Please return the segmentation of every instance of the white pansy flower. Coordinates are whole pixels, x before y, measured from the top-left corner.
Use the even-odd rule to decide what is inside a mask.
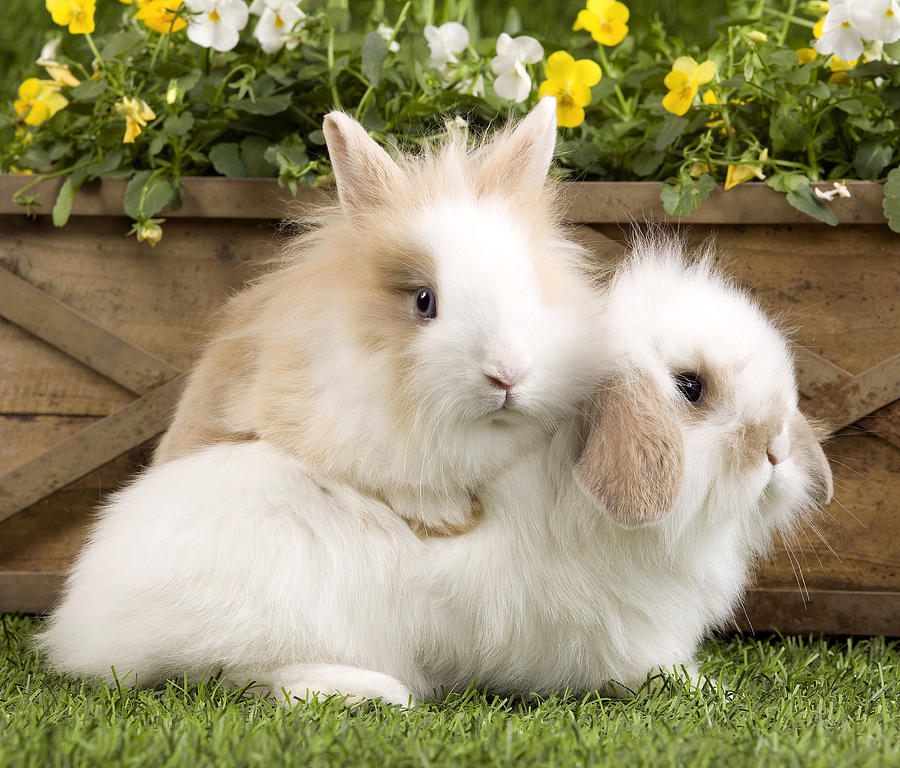
[[[394,28],[388,26],[380,22],[375,32],[388,44],[388,50],[393,53],[398,52],[400,48],[399,43],[393,39],[395,32]]]
[[[277,7],[272,8],[272,0],[264,0],[265,7],[261,10],[260,18],[254,31],[254,35],[266,53],[276,53],[283,45],[289,50],[296,48],[299,43],[297,37],[291,34],[298,22],[305,18],[305,14],[298,7],[300,0],[282,0]]]
[[[39,56],[39,60],[55,60],[58,49],[62,41],[62,36],[57,36],[45,44],[42,48]]]
[[[456,54],[461,53],[469,46],[469,33],[465,26],[457,22],[448,22],[438,27],[427,25],[423,31],[431,51],[430,65],[441,72],[445,71],[448,63],[457,63]]]
[[[882,20],[872,11],[871,2],[850,2],[850,0],[832,0],[830,9],[825,19],[821,36],[815,43],[816,51],[824,55],[832,54],[845,61],[852,61],[859,58],[863,50],[863,39],[872,40],[878,39]]]
[[[514,39],[505,33],[501,33],[496,44],[497,55],[491,60],[491,69],[497,77],[494,82],[494,89],[501,98],[517,102],[525,101],[531,91],[532,81],[525,68],[525,64],[533,64],[542,60],[544,53],[543,48],[537,40],[529,36],[521,36]]]
[[[900,6],[896,0],[869,0],[869,10],[878,20],[880,28],[876,39],[884,43],[893,43],[900,39]]]
[[[239,42],[239,33],[248,23],[248,8],[244,0],[185,0],[185,5],[193,15],[188,21],[187,36],[195,44],[222,52],[232,50]]]

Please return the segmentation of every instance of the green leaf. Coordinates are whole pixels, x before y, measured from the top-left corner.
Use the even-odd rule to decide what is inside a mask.
[[[659,167],[663,161],[665,154],[662,152],[641,152],[635,158],[632,164],[632,169],[635,174],[639,176],[648,176],[654,173]]]
[[[388,53],[387,45],[383,38],[376,32],[372,32],[365,36],[362,48],[362,72],[372,86],[377,86],[381,78],[381,70]]]
[[[876,141],[868,141],[859,145],[854,156],[853,164],[859,177],[863,179],[877,179],[893,158],[893,148]]]
[[[54,226],[61,227],[65,225],[69,218],[74,200],[75,192],[71,177],[67,177],[60,189],[56,200],[52,210],[52,219]]]
[[[227,177],[246,177],[246,171],[240,157],[239,144],[230,142],[224,142],[213,146],[209,152],[209,158],[215,170],[220,174]]]
[[[227,106],[236,110],[250,114],[269,116],[277,114],[286,110],[291,105],[291,95],[286,93],[280,95],[258,98],[254,100],[248,99],[243,99],[227,102]]]
[[[884,185],[884,195],[882,207],[890,229],[896,233],[900,233],[900,168],[894,168],[890,172]]]
[[[790,176],[789,190],[786,195],[787,202],[798,210],[807,215],[831,226],[837,226],[838,220],[833,211],[822,203],[815,195],[809,184],[809,179],[802,175],[798,174]]]
[[[107,85],[106,80],[85,80],[75,87],[71,89],[70,94],[73,100],[78,101],[93,101],[99,98],[105,92]]]
[[[673,184],[660,184],[659,189],[664,208],[669,215],[683,217],[696,210],[707,197],[715,186],[715,179],[709,174],[704,174],[696,180],[686,180]]]
[[[831,95],[831,91],[826,83],[819,81],[810,90],[810,94],[815,97],[821,99],[828,99]]]
[[[770,122],[769,132],[775,151],[788,150],[800,150],[805,147],[808,135],[800,114],[795,105],[783,104],[778,107]]]
[[[672,114],[667,114],[660,132],[655,141],[655,150],[660,151],[672,145],[684,132],[690,122],[688,118]]]
[[[856,115],[862,113],[865,108],[864,104],[858,100],[854,99],[847,99],[837,103],[837,108],[847,113],[847,114]]]
[[[123,159],[123,154],[119,149],[108,152],[102,160],[97,160],[87,167],[88,175],[97,176],[106,176],[118,169]]]
[[[140,219],[152,217],[170,203],[175,196],[176,190],[175,186],[170,179],[157,172],[151,171],[142,171],[134,175],[127,185],[124,200],[124,209],[127,215],[134,219]]]
[[[194,127],[194,116],[189,112],[184,112],[180,115],[169,115],[165,120],[163,124],[163,133],[169,136],[179,136],[187,134]]]
[[[249,136],[240,141],[240,158],[248,177],[272,177],[277,175],[278,167],[266,160],[265,155],[270,145],[270,141],[261,136]]]
[[[141,34],[130,30],[117,33],[109,37],[100,54],[104,60],[112,59],[132,49],[144,41]]]

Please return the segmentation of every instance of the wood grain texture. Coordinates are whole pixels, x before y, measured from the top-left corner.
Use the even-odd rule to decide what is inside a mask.
[[[167,222],[165,239],[155,250],[124,236],[121,219],[74,218],[64,230],[20,217],[0,217],[0,265],[59,301],[178,369],[187,369],[196,357],[215,318],[215,312],[231,293],[243,284],[277,251],[276,232],[272,223],[249,221],[226,230],[223,222],[182,220]],[[108,415],[130,401],[132,394],[12,324],[0,320],[0,413],[35,413],[85,415]]]
[[[177,368],[100,325],[5,269],[0,268],[0,315],[120,385],[136,394],[143,394],[179,373]]]
[[[817,590],[803,595],[792,589],[751,590],[746,597],[744,606],[736,615],[736,626],[746,631],[761,632],[776,630],[790,634],[817,632],[842,635],[877,635],[900,636],[900,592],[834,591]]]
[[[3,521],[134,447],[161,433],[168,424],[184,384],[185,375],[180,375],[107,417],[95,423],[0,477],[0,521]]]
[[[757,182],[742,184],[726,193],[719,184],[697,211],[682,219],[669,217],[662,208],[658,182],[568,182],[563,185],[567,215],[570,221],[582,223],[631,223],[634,219],[681,224],[809,224],[811,219],[790,206],[782,195]],[[294,198],[273,179],[229,179],[217,177],[193,177],[184,179],[183,203],[179,211],[165,210],[162,214],[166,219],[204,217],[228,219],[280,219],[303,207],[326,199],[326,193],[303,187]],[[842,224],[885,224],[882,209],[883,192],[881,185],[871,182],[849,182],[851,198],[837,198],[830,206]],[[73,216],[121,216],[126,180],[105,180],[86,185],[75,195]],[[0,175],[0,214],[21,214],[23,209],[12,201],[13,193],[31,181],[15,175]],[[36,210],[39,215],[49,215],[63,180],[59,178],[38,184],[29,194],[37,194],[43,205]],[[830,190],[832,184],[820,183],[812,186]]]
[[[271,219],[283,193],[269,181],[252,180],[253,198],[244,198],[232,181],[209,179],[191,187],[200,200],[190,205],[211,207],[236,221],[190,219],[176,215],[167,222],[162,244],[154,250],[125,237],[127,222],[100,215],[120,204],[114,193],[102,189],[88,202],[94,213],[74,217],[66,230],[55,230],[44,216],[34,222],[0,214],[0,264],[107,329],[183,370],[191,364],[224,298],[261,267],[256,265],[274,252],[278,241]],[[813,402],[825,392],[833,403],[853,376],[875,369],[900,352],[900,239],[879,222],[831,228],[805,223],[771,223],[784,214],[769,204],[751,215],[760,225],[706,225],[703,218],[681,232],[692,242],[715,234],[724,267],[748,287],[794,338],[801,391]],[[812,593],[814,606],[833,593],[863,595],[857,629],[874,628],[900,635],[900,622],[890,610],[900,585],[900,404],[882,407],[836,434],[826,446],[835,473],[836,501],[800,530],[789,546],[781,544],[757,574],[758,593],[770,600],[766,615],[783,629],[853,631],[851,613],[836,621],[836,606],[795,619],[801,588]],[[124,407],[133,395],[12,324],[0,321],[0,415],[0,446],[0,472],[7,471],[84,426]],[[147,444],[107,463],[0,525],[0,572],[60,572],[67,567],[82,541],[92,507],[140,467]],[[574,189],[570,215],[602,223],[578,228],[577,237],[607,266],[619,260],[633,219],[657,217],[656,188],[609,185]],[[846,220],[880,222],[880,189],[861,184],[841,216]],[[752,208],[771,191],[743,185],[722,196],[723,210],[703,214],[711,221],[725,221],[730,205]],[[848,401],[858,412],[890,395],[892,368],[883,368],[879,397],[862,392]],[[881,626],[868,621],[877,609],[887,617]],[[0,585],[0,600],[11,594]]]

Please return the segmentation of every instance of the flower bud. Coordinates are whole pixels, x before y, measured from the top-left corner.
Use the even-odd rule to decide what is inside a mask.
[[[162,239],[162,229],[159,224],[153,223],[146,223],[139,225],[136,236],[138,242],[148,242],[151,246],[155,246]]]

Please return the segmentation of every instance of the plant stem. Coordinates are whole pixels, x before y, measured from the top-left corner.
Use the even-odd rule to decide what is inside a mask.
[[[794,21],[794,13],[797,0],[790,0],[788,9],[785,15],[782,27],[777,37],[777,42],[778,46],[783,46],[791,25]]]
[[[624,117],[627,119],[632,117],[632,111],[630,105],[626,99],[617,81],[614,90],[622,110]],[[603,68],[610,77],[615,77],[614,72],[607,58],[604,47],[598,44],[599,51],[598,56],[601,62]]]

